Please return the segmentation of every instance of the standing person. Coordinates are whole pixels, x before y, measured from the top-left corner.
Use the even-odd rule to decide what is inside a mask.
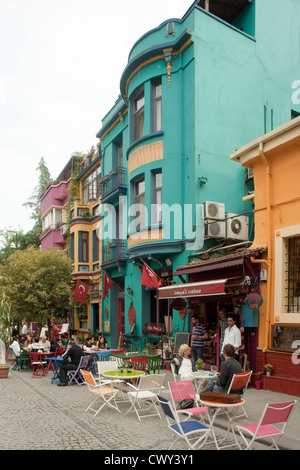
[[[191,338],[191,350],[194,361],[196,364],[197,359],[199,358],[203,359],[203,354],[204,340],[208,339],[208,334],[207,334],[205,326],[201,324],[200,323],[199,317],[196,315],[192,315],[192,324],[193,326]]]
[[[228,326],[225,331],[222,349],[221,361],[224,361],[225,359],[223,352],[224,345],[227,344],[231,344],[234,348],[235,352],[233,358],[237,360],[238,361],[239,360],[239,356],[238,352],[241,345],[241,333],[239,329],[236,325],[236,321],[235,317],[231,314],[227,315],[227,320]]]
[[[219,311],[219,323],[218,321],[219,327],[219,355],[221,356],[222,351],[222,347],[224,343],[224,339],[225,331],[228,325],[226,315],[226,310],[223,308],[222,307]]]
[[[27,329],[27,325],[24,319],[22,322],[22,330],[21,334],[23,335],[27,335],[28,330]]]
[[[223,393],[227,393],[229,387],[232,379],[233,375],[242,372],[242,368],[239,362],[238,362],[233,358],[235,349],[231,344],[224,344],[223,350],[224,360],[221,365],[219,377],[218,379],[212,378],[204,388],[203,387],[202,393],[210,391],[215,392]],[[235,390],[231,393],[240,393],[240,390]]]
[[[68,383],[67,378],[67,374],[68,370],[76,370],[80,362],[81,357],[85,354],[84,353],[81,347],[77,345],[73,339],[70,339],[68,343],[69,348],[65,354],[63,355],[64,359],[69,361],[61,365],[59,373],[60,379],[60,383],[56,384],[59,386],[66,386]]]

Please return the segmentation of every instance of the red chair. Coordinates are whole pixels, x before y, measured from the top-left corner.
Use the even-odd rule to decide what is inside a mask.
[[[55,357],[61,356],[64,352],[64,348],[56,348],[54,356]]]
[[[133,369],[133,370],[137,370],[145,372],[146,371],[147,363],[147,356],[143,356],[145,357],[131,357],[130,359]]]
[[[284,432],[291,412],[296,402],[296,400],[290,402],[275,404],[267,404],[258,423],[246,425],[240,425],[236,427],[244,441],[246,445],[246,450],[250,449],[255,440],[262,438],[271,438],[272,445],[268,448],[274,448],[279,451],[278,444],[278,440]],[[251,439],[248,443],[247,437]]]
[[[234,374],[231,382],[227,392],[229,394],[234,393],[234,391],[240,391],[239,393],[243,398],[249,385],[252,374],[252,371],[248,371],[250,372],[245,372]],[[242,411],[242,413],[237,416],[235,416],[235,419],[245,416],[248,417],[248,416],[244,408],[245,407],[241,407]]]
[[[131,357],[130,359],[132,366],[133,370],[137,370],[139,371],[146,372],[147,362],[147,356],[142,356],[144,357]],[[136,379],[134,379],[134,385],[136,385]]]
[[[178,382],[169,382],[169,388],[173,405],[176,410],[176,405],[185,400],[194,401],[194,406],[185,409],[177,410],[177,413],[189,414],[191,416],[196,415],[200,415],[199,417],[201,422],[206,418],[208,418],[208,408],[200,406],[194,390],[193,383],[191,380],[186,380]]]
[[[43,362],[41,353],[37,352],[30,352],[29,354],[32,371],[32,377],[41,377],[46,375],[45,367],[43,366],[47,363],[44,360]]]

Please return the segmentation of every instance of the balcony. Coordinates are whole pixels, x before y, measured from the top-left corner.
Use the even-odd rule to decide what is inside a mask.
[[[123,167],[118,167],[110,172],[109,175],[102,177],[102,204],[110,201],[120,194],[127,194],[127,169]]]
[[[107,243],[102,249],[102,266],[114,265],[118,265],[126,263],[127,257],[126,251],[127,249],[127,242],[122,240],[117,240]]]

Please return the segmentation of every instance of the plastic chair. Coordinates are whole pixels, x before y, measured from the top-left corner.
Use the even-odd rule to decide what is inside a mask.
[[[160,373],[161,363],[161,355],[148,355],[147,358],[147,363],[146,370],[148,374],[150,374],[152,370],[154,374],[155,374],[157,370],[158,374]]]
[[[93,411],[95,417],[106,405],[114,409],[120,413],[120,411],[117,405],[115,398],[118,390],[112,387],[98,383],[90,372],[86,370],[82,369],[81,372],[85,382],[88,386],[90,392],[94,394],[96,397],[88,407],[85,411],[89,410]],[[92,407],[98,400],[101,402],[101,406],[97,409],[93,409]]]
[[[179,413],[187,414],[191,416],[194,415],[200,415],[201,422],[204,418],[208,418],[208,411],[207,407],[200,406],[196,395],[194,390],[193,383],[190,379],[185,381],[177,382],[169,382],[169,387],[172,401],[174,408],[183,400],[194,400],[196,406],[176,411]]]
[[[295,401],[276,404],[266,404],[259,422],[254,424],[236,426],[237,429],[243,440],[246,445],[246,450],[249,450],[257,439],[264,438],[270,438],[272,443],[269,449],[276,448],[274,449],[279,450],[278,445],[278,441],[284,433],[287,423],[289,417],[296,400]],[[246,436],[251,438],[250,442],[247,441]]]
[[[38,377],[40,378],[46,375],[45,367],[44,366],[47,362],[42,360],[42,358],[41,353],[37,352],[30,352],[29,354],[32,371],[32,378],[34,377]]]
[[[102,384],[112,384],[116,385],[123,384],[125,380],[121,379],[111,379],[104,377],[103,378],[103,373],[107,371],[118,371],[118,365],[117,361],[113,360],[108,360],[110,361],[98,361],[97,364],[97,370],[99,378]],[[128,395],[127,394],[123,392],[121,388],[118,388],[119,392],[119,395],[123,398],[121,399],[118,397],[118,402],[124,401],[128,401],[126,397]]]
[[[230,385],[227,392],[228,394],[236,392],[240,390],[241,392],[239,393],[243,398],[249,385],[252,374],[252,371],[249,372],[244,372],[236,374],[233,375]],[[237,416],[235,416],[235,419],[245,416],[248,417],[248,416],[244,408],[245,407],[241,407],[242,413]]]
[[[161,417],[157,403],[157,396],[160,392],[163,387],[164,377],[165,379],[165,374],[161,375],[149,375],[140,377],[138,387],[128,383],[129,386],[135,390],[127,393],[127,395],[130,399],[131,405],[126,414],[134,410],[140,422],[141,418],[157,416]],[[150,415],[150,410],[154,410]]]
[[[78,387],[79,386],[86,384],[81,374],[81,369],[86,369],[88,365],[90,357],[88,356],[82,356],[80,360],[79,364],[76,370],[69,370],[68,372],[69,380],[68,385],[70,385],[73,383],[77,383]]]
[[[19,361],[19,370],[24,371],[29,369],[30,365],[30,359],[28,354],[27,351],[22,350],[21,354],[18,359]]]
[[[170,444],[169,451],[174,444],[179,440],[177,439],[182,439],[187,445],[192,450],[200,448],[206,443],[207,438],[211,431],[209,427],[198,421],[190,418],[189,415],[184,421],[180,421],[179,417],[176,411],[172,406],[170,402],[161,396],[157,396],[158,401],[159,401],[167,419],[168,427],[175,435],[175,440]]]

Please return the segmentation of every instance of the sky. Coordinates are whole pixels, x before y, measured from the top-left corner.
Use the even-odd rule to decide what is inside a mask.
[[[38,182],[38,164],[43,156],[53,179],[57,177],[74,152],[85,152],[98,144],[96,134],[101,127],[101,121],[114,104],[120,93],[120,78],[127,64],[130,51],[135,42],[144,34],[170,18],[181,18],[192,4],[193,0],[25,0],[0,0],[0,152],[1,172],[0,195],[0,229],[23,230],[26,234],[35,224],[30,217],[30,210],[22,206],[31,197]]]

